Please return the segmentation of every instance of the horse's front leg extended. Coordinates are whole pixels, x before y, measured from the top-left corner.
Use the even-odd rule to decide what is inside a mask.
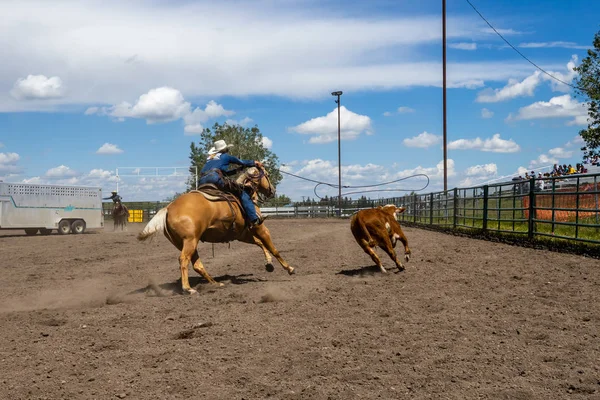
[[[255,237],[259,239],[266,248],[278,261],[282,266],[290,275],[295,273],[295,269],[288,264],[281,256],[277,249],[275,247],[272,241],[268,228],[263,224],[261,224],[253,229],[252,232]]]
[[[253,236],[254,243],[262,249],[264,253],[265,257],[265,268],[267,272],[272,272],[274,271],[274,267],[272,264],[272,259],[271,255],[265,246],[260,239],[259,239],[255,236]]]

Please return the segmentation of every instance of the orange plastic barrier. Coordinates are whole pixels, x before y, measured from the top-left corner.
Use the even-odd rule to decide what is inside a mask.
[[[569,211],[557,210],[554,211],[554,220],[560,222],[575,221],[577,212],[577,194],[557,194],[561,192],[558,190],[554,196],[554,208],[561,208],[574,209]],[[595,217],[598,212],[598,205],[595,199],[600,198],[600,194],[585,194],[586,191],[594,190],[594,185],[590,184],[581,186],[579,197],[579,219],[590,218]],[[552,208],[552,194],[535,194],[535,207]],[[535,210],[535,219],[552,221],[552,210]],[[529,197],[523,197],[523,207],[528,209],[529,205]],[[527,209],[524,212],[526,218],[529,218],[529,210]],[[582,211],[590,208],[592,211]]]

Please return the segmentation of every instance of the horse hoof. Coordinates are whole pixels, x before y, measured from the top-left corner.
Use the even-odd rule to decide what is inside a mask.
[[[290,267],[289,271],[288,269],[288,274],[291,275],[295,274],[296,273],[294,268],[292,267]]]
[[[265,265],[265,270],[268,272],[272,272],[274,271],[274,267],[272,263],[269,263]]]
[[[194,295],[192,294],[197,294],[198,292],[194,289],[188,289],[190,290],[186,290],[185,289],[184,294]]]
[[[408,262],[410,258],[410,255],[408,254],[405,255],[405,260]]]

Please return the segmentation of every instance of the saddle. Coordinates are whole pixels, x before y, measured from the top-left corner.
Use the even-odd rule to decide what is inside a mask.
[[[207,183],[207,184],[198,185],[198,189],[190,191],[202,194],[208,201],[215,202],[226,201],[228,204],[232,213],[234,222],[236,218],[236,211],[233,206],[233,202],[237,204],[245,220],[246,216],[244,210],[238,197],[231,193],[225,192],[220,189],[214,184]]]

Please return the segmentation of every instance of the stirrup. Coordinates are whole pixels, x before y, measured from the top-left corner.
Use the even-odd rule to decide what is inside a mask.
[[[254,228],[262,224],[268,217],[268,215],[264,216],[259,216],[255,222],[250,222],[249,225],[250,228]]]

